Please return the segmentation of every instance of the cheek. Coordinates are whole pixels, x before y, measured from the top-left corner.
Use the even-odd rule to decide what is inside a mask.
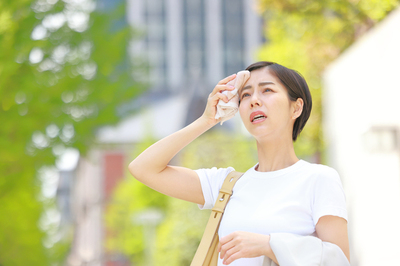
[[[269,109],[268,112],[270,114],[270,118],[273,120],[283,121],[289,118],[291,109],[289,104],[288,103],[285,98],[278,98],[274,99],[271,99],[268,104]]]
[[[242,104],[240,104],[239,107],[239,109],[238,109],[241,119],[244,120],[245,114],[244,108]]]
[[[292,109],[290,105],[286,102],[284,103],[282,103],[282,107],[281,112],[282,118],[286,118],[290,120],[292,115],[291,111]]]
[[[239,108],[239,113],[242,120],[243,122],[244,120],[244,115]]]

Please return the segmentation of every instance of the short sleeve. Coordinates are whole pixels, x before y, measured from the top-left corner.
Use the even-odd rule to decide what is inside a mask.
[[[314,225],[316,225],[321,217],[328,215],[337,216],[343,218],[347,220],[346,200],[345,195],[339,175],[336,170],[325,166],[322,170],[317,176],[315,188],[314,192],[313,209],[313,217]]]
[[[235,169],[231,167],[227,168],[217,168],[215,167],[210,169],[201,169],[195,170],[199,177],[203,194],[205,201],[205,205],[198,205],[200,209],[212,209],[217,198],[221,187],[227,175]]]

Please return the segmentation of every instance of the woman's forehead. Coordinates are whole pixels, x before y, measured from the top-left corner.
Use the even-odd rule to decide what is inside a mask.
[[[255,86],[260,83],[265,84],[269,83],[270,82],[276,84],[277,84],[278,81],[274,74],[273,74],[267,67],[251,71],[250,73],[250,77],[247,81],[244,86]]]

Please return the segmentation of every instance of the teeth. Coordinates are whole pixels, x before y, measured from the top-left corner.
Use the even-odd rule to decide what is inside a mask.
[[[260,120],[258,119],[262,119],[265,117],[262,115],[256,115],[253,119],[253,121]]]

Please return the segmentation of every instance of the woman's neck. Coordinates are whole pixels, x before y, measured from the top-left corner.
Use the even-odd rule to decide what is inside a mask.
[[[263,142],[257,141],[257,147],[259,164],[256,170],[262,172],[276,171],[277,170],[283,169],[292,165],[299,161],[295,153],[292,140],[288,140],[281,138],[283,139],[276,139],[272,141],[265,141]]]

